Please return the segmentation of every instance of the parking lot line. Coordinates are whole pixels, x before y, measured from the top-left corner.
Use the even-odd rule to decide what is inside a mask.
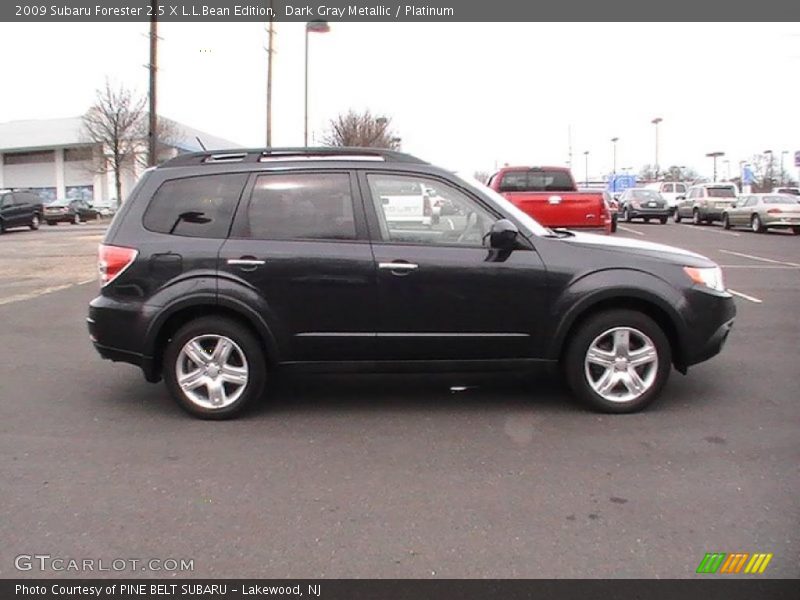
[[[764,262],[790,266],[793,267],[800,267],[800,264],[791,262],[783,261],[762,257],[726,250],[720,248],[719,252]]]
[[[764,302],[762,300],[752,296],[747,295],[729,288],[728,287],[727,291],[734,295],[755,303],[760,304]]]
[[[620,225],[618,225],[618,229],[641,236],[647,235],[642,232],[633,229]]]
[[[787,265],[718,265],[724,269],[757,269],[762,270],[766,269],[789,270],[793,270],[800,269],[800,267],[791,266]]]
[[[704,227],[699,227],[689,223],[683,223],[684,226],[689,228],[693,230],[700,231],[711,232],[726,235],[737,237],[742,235],[739,233],[719,229],[712,226]]]

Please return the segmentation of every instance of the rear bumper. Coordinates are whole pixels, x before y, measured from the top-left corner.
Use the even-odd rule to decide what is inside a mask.
[[[764,218],[762,221],[763,226],[768,227],[774,228],[785,227],[787,228],[792,227],[800,227],[800,218]]]
[[[655,218],[668,217],[672,214],[672,210],[668,206],[663,208],[651,209],[639,208],[641,209],[629,209],[629,213],[632,218]]]
[[[154,359],[143,352],[143,340],[145,339],[146,323],[142,320],[140,303],[118,301],[99,295],[89,304],[89,313],[86,320],[90,338],[96,350],[102,358],[118,362],[124,362],[140,367],[148,381],[159,381]]]

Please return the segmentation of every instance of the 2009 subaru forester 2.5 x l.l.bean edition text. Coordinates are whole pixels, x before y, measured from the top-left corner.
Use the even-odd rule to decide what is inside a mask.
[[[731,329],[736,311],[731,295],[724,288],[720,268],[704,256],[666,246],[544,228],[501,196],[478,183],[404,154],[372,149],[273,149],[185,154],[145,173],[116,215],[99,250],[102,290],[89,306],[88,326],[91,338],[101,357],[140,365],[148,382],[164,379],[172,396],[188,412],[203,418],[229,418],[259,397],[276,369],[352,371],[508,370],[558,362],[574,395],[601,411],[623,413],[642,409],[659,395],[673,366],[682,371],[719,353]],[[431,195],[448,208],[437,221],[387,218],[386,204],[406,191]]]

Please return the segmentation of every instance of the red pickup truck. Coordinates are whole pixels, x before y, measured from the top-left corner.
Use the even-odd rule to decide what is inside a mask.
[[[613,232],[612,216],[602,190],[579,190],[569,168],[542,166],[540,167],[504,167],[491,176],[487,183],[489,187],[501,194],[519,208],[536,219],[541,224],[548,227],[560,227],[572,229],[591,229],[607,233]]]

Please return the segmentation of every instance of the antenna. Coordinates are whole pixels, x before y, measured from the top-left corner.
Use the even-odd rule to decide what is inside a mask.
[[[196,139],[203,151],[207,151],[207,149],[205,145],[203,143],[199,136],[195,136]]]

